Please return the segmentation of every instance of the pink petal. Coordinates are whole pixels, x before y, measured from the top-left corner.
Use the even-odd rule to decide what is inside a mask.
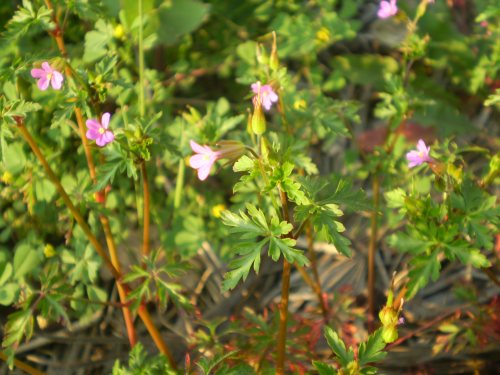
[[[105,146],[106,145],[106,141],[104,137],[104,134],[99,134],[99,135],[96,140],[96,144],[101,147]]]
[[[52,88],[57,90],[61,89],[64,79],[63,75],[59,72],[58,71],[54,71],[52,75],[51,82]]]
[[[430,146],[428,149],[425,143],[422,139],[420,139],[417,144],[417,149],[421,152],[427,155],[430,150]]]
[[[269,99],[273,102],[277,102],[278,100],[278,95],[273,91],[272,90],[269,94]]]
[[[261,84],[259,80],[258,82],[252,84],[251,87],[252,91],[256,94],[259,94],[261,88]]]
[[[198,178],[202,181],[203,181],[207,178],[210,173],[211,167],[213,165],[209,164],[211,165],[206,165],[198,169]]]
[[[101,124],[96,120],[94,119],[90,119],[86,121],[87,128],[90,129],[97,131],[101,128]]]
[[[47,73],[52,73],[53,71],[53,70],[48,62],[43,62],[42,65],[42,69]]]
[[[98,139],[100,136],[100,132],[99,134],[98,130],[92,129],[88,129],[86,133],[86,137],[89,139],[94,140]]]
[[[105,127],[103,128],[108,129],[109,124],[110,120],[110,113],[107,112],[102,115],[101,122],[102,127]]]
[[[196,143],[195,141],[191,140],[190,141],[190,146],[191,148],[194,152],[203,154],[207,153],[207,149],[202,146]]]
[[[50,83],[46,76],[42,77],[38,80],[37,84],[40,90],[44,91],[49,87],[49,83]]]
[[[34,78],[41,78],[46,76],[47,75],[45,71],[41,69],[36,68],[31,70],[31,76]]]
[[[207,160],[206,156],[202,154],[198,154],[191,156],[189,160],[189,163],[191,167],[196,169],[200,168],[207,163],[210,164],[210,160],[209,159]]]
[[[106,130],[102,137],[105,143],[106,144],[110,143],[115,139],[114,134],[113,132],[108,130],[107,132]]]

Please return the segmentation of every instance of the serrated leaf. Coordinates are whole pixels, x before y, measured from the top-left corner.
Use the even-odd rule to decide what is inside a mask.
[[[236,172],[242,172],[249,171],[253,169],[255,164],[255,160],[245,155],[244,155],[239,159],[237,160],[233,166],[233,171]]]
[[[408,299],[413,298],[418,291],[427,285],[427,284],[431,279],[435,281],[438,278],[441,265],[437,257],[438,253],[435,252],[429,256],[425,255],[415,257],[410,263],[411,267],[408,276],[409,278],[407,294],[406,295]]]
[[[367,363],[380,361],[382,359],[386,357],[387,353],[382,351],[386,345],[382,337],[383,328],[379,328],[379,329],[370,335],[367,341],[362,343],[359,347],[358,356],[359,364],[362,366],[366,365]]]
[[[354,358],[354,353],[350,347],[348,351],[343,341],[334,330],[329,327],[325,327],[325,336],[327,340],[328,344],[336,356],[340,364],[345,368]]]
[[[445,253],[449,259],[453,259],[457,258],[464,264],[469,264],[477,268],[489,267],[491,264],[489,260],[481,253],[479,249],[473,248],[464,240],[457,240],[450,244],[445,244]]]
[[[312,362],[314,367],[315,367],[318,372],[319,375],[334,375],[338,374],[337,370],[336,370],[331,366],[327,364],[317,361],[313,360]]]
[[[258,273],[260,265],[260,255],[263,247],[269,240],[265,239],[257,243],[250,243],[239,245],[237,253],[241,255],[240,257],[230,262],[229,267],[232,270],[224,275],[223,290],[227,291],[235,288],[238,282],[242,279],[245,281],[253,265],[254,272]]]

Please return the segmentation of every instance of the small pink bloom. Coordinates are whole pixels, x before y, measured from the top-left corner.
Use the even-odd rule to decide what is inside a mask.
[[[278,101],[278,95],[274,91],[270,85],[261,85],[260,81],[257,82],[252,84],[251,87],[252,91],[257,95],[253,99],[255,106],[256,101],[259,101],[266,110],[271,110],[272,104]]]
[[[114,135],[112,131],[108,130],[109,123],[111,114],[106,112],[102,115],[101,122],[95,119],[90,119],[86,121],[86,124],[88,129],[86,135],[88,139],[95,140],[98,146],[102,147],[114,140]]]
[[[429,156],[430,148],[426,146],[425,142],[421,138],[417,144],[417,150],[412,150],[406,154],[406,158],[409,162],[408,167],[411,168],[422,164],[426,162],[433,162],[434,160]]]
[[[57,90],[61,89],[64,78],[62,74],[58,71],[52,68],[48,62],[42,62],[42,69],[35,68],[31,70],[31,74],[33,78],[37,78],[38,80],[37,84],[40,90],[44,91],[51,85],[53,89]]]
[[[377,13],[378,17],[382,19],[385,19],[393,16],[397,13],[398,9],[397,7],[396,0],[391,0],[387,1],[383,0],[385,1],[381,1],[379,9]]]
[[[191,167],[198,170],[198,177],[202,182],[207,178],[213,165],[217,160],[221,158],[221,152],[212,150],[209,146],[201,146],[191,139],[190,144],[192,149],[196,154],[192,156],[189,161]]]

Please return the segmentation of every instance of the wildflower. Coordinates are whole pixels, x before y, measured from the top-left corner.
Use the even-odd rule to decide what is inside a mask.
[[[212,150],[209,146],[201,146],[191,139],[190,144],[191,148],[196,154],[190,157],[189,162],[191,167],[198,170],[198,178],[203,181],[207,178],[213,165],[217,160],[221,158],[221,152]]]
[[[35,68],[31,70],[31,76],[38,79],[37,84],[40,90],[44,91],[51,85],[53,89],[57,90],[61,89],[64,78],[62,74],[58,71],[52,68],[48,62],[42,62],[42,69]]]
[[[226,206],[223,204],[218,204],[214,206],[213,206],[211,210],[212,215],[216,218],[220,218],[221,217],[221,213],[225,210],[226,210]]]
[[[52,257],[56,255],[57,255],[56,251],[52,245],[50,244],[46,244],[44,248],[44,255],[48,258]]]
[[[260,81],[255,82],[251,86],[252,91],[257,95],[253,98],[254,106],[256,106],[259,102],[268,112],[271,108],[273,103],[278,101],[278,95],[274,91],[270,85],[261,85]]]
[[[378,10],[377,14],[379,18],[384,19],[394,16],[397,12],[398,10],[396,2],[396,0],[391,0],[387,1],[383,0],[385,1],[381,1],[379,10]]]
[[[421,138],[417,144],[417,150],[412,150],[406,154],[406,158],[409,162],[408,167],[411,168],[422,164],[426,162],[433,162],[434,160],[429,156],[430,148],[426,146],[425,142]]]
[[[95,119],[90,119],[86,121],[86,124],[88,129],[86,135],[88,139],[95,140],[98,146],[102,147],[114,140],[114,135],[112,131],[108,130],[109,123],[111,114],[106,112],[102,115],[101,122]]]
[[[191,149],[195,152],[195,155],[191,156],[189,160],[189,163],[191,167],[198,170],[198,177],[202,182],[207,178],[213,165],[217,160],[222,159],[236,160],[238,158],[244,153],[245,147],[241,142],[225,140],[218,142],[219,150],[213,150],[208,146],[204,145],[204,146],[198,144],[192,140],[190,142]]]

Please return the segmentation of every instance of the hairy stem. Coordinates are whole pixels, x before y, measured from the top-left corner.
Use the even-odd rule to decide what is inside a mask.
[[[144,72],[144,59],[143,36],[143,4],[142,0],[138,0],[139,29],[139,47],[138,45],[139,51],[139,105],[140,117],[143,118],[145,114],[145,95]]]
[[[45,373],[39,370],[20,360],[16,359],[14,359],[14,366],[18,368],[31,375],[45,375]],[[8,356],[2,352],[0,350],[0,359],[6,362],[7,362],[8,358]]]
[[[318,272],[317,267],[317,259],[316,254],[314,250],[314,243],[312,223],[308,223],[306,229],[307,243],[309,258],[311,262],[311,266],[313,273],[315,284],[314,291],[318,298],[322,313],[323,317],[326,323],[328,317],[328,309],[321,287],[321,283]]]
[[[280,375],[284,374],[284,370],[286,351],[287,324],[288,318],[288,314],[289,292],[290,284],[291,264],[285,259],[283,259],[282,284],[281,299],[279,308],[280,318],[277,345],[277,356],[276,373]],[[288,222],[290,221],[288,206],[288,199],[285,192],[279,188],[279,193],[281,201],[283,218]]]
[[[376,247],[378,240],[378,218],[379,204],[380,182],[378,172],[373,175],[372,187],[373,191],[373,209],[370,220],[371,220],[368,254],[368,299],[369,315],[368,319],[369,329],[372,330],[375,319],[375,259]]]
[[[146,166],[145,161],[141,161],[140,167],[143,183],[143,239],[142,256],[148,256],[150,252],[150,193],[149,184]]]
[[[59,194],[90,242],[94,247],[103,260],[106,266],[112,274],[116,281],[123,288],[125,301],[129,291],[127,286],[121,283],[122,275],[120,271],[116,268],[97,239],[93,234],[90,228],[78,210],[74,205],[62,185],[60,181],[46,160],[38,146],[29,132],[25,127],[23,118],[17,117],[17,128],[36,156],[42,165],[49,178],[56,188]],[[175,368],[176,364],[166,344],[161,337],[158,330],[154,325],[144,305],[142,303],[139,309],[139,315],[158,348],[169,360],[171,366]],[[115,262],[119,259],[115,257]]]
[[[96,171],[89,143],[86,137],[83,117],[81,109],[75,105],[74,110],[75,116],[78,126],[79,133],[83,147],[91,179],[94,185],[97,183]],[[101,214],[100,219],[104,232],[110,255],[113,264],[116,269],[120,271],[120,265],[117,255],[115,243],[109,225],[109,221],[105,215]],[[53,10],[53,20],[56,25],[56,29],[52,34],[55,40],[61,55],[67,60],[67,53],[63,37],[63,33],[50,0],[45,0],[46,7]],[[134,346],[136,342],[136,335],[132,315],[129,308],[126,306],[122,308],[130,345]],[[117,288],[119,292],[120,299],[122,303],[126,303],[126,297],[119,282],[117,282]],[[65,61],[65,73],[68,78],[72,77],[72,70],[68,62],[69,61]],[[105,193],[101,191],[97,193],[98,200],[101,204],[105,204]]]

